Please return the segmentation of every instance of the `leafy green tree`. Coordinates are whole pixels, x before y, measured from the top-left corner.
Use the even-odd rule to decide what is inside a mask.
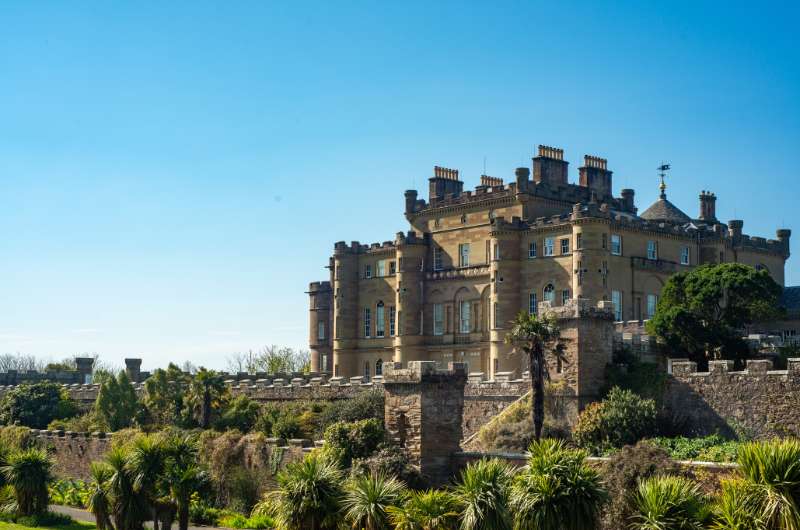
[[[664,529],[685,530],[702,530],[710,515],[710,511],[697,484],[684,477],[676,476],[654,476],[639,482],[638,487],[633,496],[633,503],[635,511],[630,527],[634,530],[660,530]]]
[[[32,384],[24,384],[14,387],[11,391],[7,392],[0,403],[0,422],[7,425],[19,424],[31,428],[44,429],[53,419],[64,419],[77,415],[78,411],[77,406],[69,397],[66,390],[58,384],[49,382],[43,382]]]
[[[214,371],[201,367],[191,380],[187,400],[193,418],[201,428],[206,429],[210,427],[214,414],[218,414],[225,404],[228,392],[222,376]]]
[[[276,514],[280,528],[287,530],[332,530],[336,528],[340,519],[342,493],[342,475],[335,465],[312,453],[306,456],[302,461],[288,464],[285,469],[277,475]]]
[[[460,506],[458,500],[451,492],[444,490],[429,490],[425,491],[410,491],[405,498],[400,506],[389,506],[387,510],[395,530],[456,530],[459,526],[459,514]]]
[[[744,329],[753,322],[773,318],[780,314],[778,306],[781,288],[771,277],[767,271],[736,263],[727,263],[716,265],[704,265],[687,272],[672,275],[662,289],[655,314],[647,323],[647,331],[663,340],[673,356],[686,356],[699,363],[716,358],[737,359],[747,355],[747,346],[741,337]]]
[[[542,428],[544,423],[544,384],[548,374],[544,348],[549,345],[557,345],[553,349],[554,355],[561,356],[561,351],[557,344],[560,334],[556,319],[552,314],[545,314],[541,318],[523,311],[522,310],[511,323],[511,328],[505,338],[506,342],[523,351],[528,357],[529,370],[533,395],[532,406],[532,417],[534,429],[534,439],[538,441],[541,437]]]
[[[469,464],[462,474],[460,482],[456,486],[454,492],[462,506],[461,519],[461,530],[512,530],[512,518],[508,508],[510,486],[514,477],[514,470],[507,464],[497,459],[483,459],[473,463]]]
[[[115,431],[132,426],[139,405],[135,390],[126,372],[120,371],[116,377],[106,378],[101,385],[95,403],[95,414],[97,418],[108,430]]]
[[[145,382],[144,404],[152,420],[158,425],[187,426],[185,410],[185,392],[189,385],[190,377],[181,370],[177,365],[170,363],[167,369],[157,369]]]
[[[546,439],[531,444],[527,468],[515,478],[511,488],[509,507],[514,516],[514,530],[591,530],[596,528],[600,510],[608,495],[602,487],[598,472],[586,464],[584,451],[567,449],[562,441]]]
[[[48,486],[53,479],[52,472],[52,462],[45,451],[37,449],[29,449],[24,451],[11,454],[6,465],[0,469],[7,483],[13,489],[15,497],[14,510],[21,516],[41,515],[47,512],[49,502],[49,493]]]
[[[214,428],[221,431],[235,429],[241,432],[246,433],[253,429],[259,417],[261,410],[261,406],[255,401],[244,395],[238,395],[231,400],[214,423]]]
[[[399,480],[385,475],[368,473],[356,476],[348,483],[342,503],[342,507],[346,524],[354,530],[387,530],[391,529],[387,508],[391,506],[397,506],[403,497],[404,487]]]

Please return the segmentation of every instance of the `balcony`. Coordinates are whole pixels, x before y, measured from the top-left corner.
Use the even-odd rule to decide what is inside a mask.
[[[631,257],[631,264],[634,269],[650,271],[671,274],[679,271],[679,264],[674,262],[660,259],[653,260],[641,257]]]
[[[426,280],[439,280],[466,279],[484,276],[488,276],[490,272],[490,268],[488,264],[482,264],[478,265],[453,268],[436,271],[428,271],[425,276]]]
[[[489,336],[488,332],[474,332],[472,333],[462,333],[438,335],[429,335],[425,337],[425,343],[429,345],[465,345],[489,341]]]

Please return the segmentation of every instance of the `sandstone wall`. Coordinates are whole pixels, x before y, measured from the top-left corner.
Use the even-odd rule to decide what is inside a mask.
[[[697,372],[696,363],[687,361],[672,361],[673,377],[669,378],[665,399],[665,404],[677,420],[683,422],[690,431],[699,436],[719,432],[726,435],[741,434],[758,438],[768,438],[776,436],[800,436],[800,359],[789,359],[787,370],[773,371],[771,360],[749,360],[745,371],[733,371],[733,361],[710,361],[709,372]]]

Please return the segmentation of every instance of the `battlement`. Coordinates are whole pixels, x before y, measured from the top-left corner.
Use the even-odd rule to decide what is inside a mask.
[[[677,378],[702,378],[710,378],[724,376],[743,378],[754,376],[762,377],[767,376],[778,378],[800,378],[800,358],[790,358],[787,362],[787,370],[772,370],[773,364],[771,360],[765,359],[751,359],[746,361],[746,369],[741,371],[733,371],[734,364],[732,360],[715,360],[709,361],[709,372],[697,372],[697,363],[686,360],[672,360],[672,375]]]
[[[607,170],[607,159],[595,156],[589,155],[584,155],[584,166],[586,167]]]
[[[552,147],[543,145],[538,145],[538,156],[541,157],[562,161],[564,160],[564,150],[559,148]]]
[[[595,305],[592,304],[590,300],[583,298],[573,298],[566,301],[563,305],[552,307],[548,301],[540,302],[538,306],[539,314],[550,314],[559,319],[596,318],[606,320],[613,320],[614,313],[613,302],[602,300]]]
[[[466,363],[450,362],[446,370],[439,369],[435,361],[410,361],[405,369],[402,367],[402,363],[394,363],[396,362],[385,363],[383,368],[384,372],[383,380],[384,384],[401,383],[410,383],[433,382],[455,379],[462,379],[466,382],[468,365]]]
[[[330,281],[317,281],[309,283],[309,289],[308,294],[331,291],[332,287]]]

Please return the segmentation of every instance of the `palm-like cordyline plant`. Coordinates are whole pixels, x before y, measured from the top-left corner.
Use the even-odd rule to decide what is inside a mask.
[[[342,501],[342,508],[346,522],[354,530],[386,530],[390,529],[389,518],[386,509],[391,506],[396,506],[401,499],[404,491],[404,485],[396,478],[388,477],[382,473],[368,473],[353,478],[348,485]]]
[[[459,504],[457,500],[450,492],[442,490],[430,490],[426,491],[410,491],[400,506],[394,506],[387,508],[390,518],[395,530],[454,530],[458,528],[459,510]]]
[[[2,467],[2,473],[9,485],[13,488],[16,500],[12,508],[20,515],[26,516],[41,514],[47,512],[49,497],[48,485],[52,480],[52,462],[44,451],[36,449],[29,449],[21,452],[11,454],[6,465]]]
[[[461,530],[510,530],[512,526],[512,518],[508,509],[508,501],[510,486],[514,476],[514,471],[508,464],[496,459],[488,459],[469,464],[462,474],[461,479],[454,492],[462,506],[461,525]]]
[[[762,511],[762,492],[758,487],[741,478],[721,480],[719,495],[713,508],[714,516],[714,521],[710,528],[717,530],[768,530]]]
[[[132,474],[134,488],[146,498],[151,510],[154,530],[158,530],[159,516],[159,500],[161,496],[161,484],[164,472],[166,453],[164,445],[160,440],[152,436],[145,436],[136,440],[129,456],[128,465]]]
[[[209,479],[207,472],[197,464],[198,448],[196,439],[191,436],[181,436],[170,439],[165,448],[165,481],[168,486],[171,498],[177,508],[179,530],[187,530],[189,521],[189,507],[192,494],[201,489]]]
[[[588,530],[596,527],[600,509],[606,498],[598,473],[585,463],[584,451],[567,449],[561,441],[546,439],[530,444],[528,465],[515,479],[511,487],[509,506],[514,516],[514,530]]]
[[[108,492],[108,482],[113,472],[108,465],[102,462],[93,462],[90,467],[90,474],[92,478],[90,493],[87,503],[87,508],[94,516],[98,530],[113,530],[113,526],[111,520],[111,503]]]
[[[288,464],[285,470],[277,475],[278,490],[276,494],[277,506],[277,522],[283,530],[323,530],[335,528],[339,520],[342,492],[341,485],[342,477],[340,472],[335,466],[316,455],[310,454],[305,457],[304,461]]]
[[[666,475],[651,477],[640,482],[636,491],[633,496],[634,514],[631,528],[637,530],[701,530],[709,517],[709,511],[697,484],[684,477]]]
[[[201,367],[195,376],[191,380],[189,391],[189,400],[196,419],[201,428],[206,429],[210,427],[213,411],[219,408],[226,395],[226,388],[223,378],[217,372]]]
[[[787,439],[764,442],[752,442],[739,447],[737,458],[742,475],[755,489],[754,497],[768,529],[795,530],[800,529],[800,441],[793,439]]]
[[[110,501],[111,514],[116,530],[138,530],[142,528],[148,510],[146,500],[136,489],[134,485],[134,477],[130,468],[128,456],[122,448],[113,448],[105,458],[110,471],[110,475],[107,482],[107,489]]]
[[[534,428],[534,440],[540,440],[542,428],[544,421],[544,383],[548,375],[545,356],[545,347],[558,341],[560,334],[555,316],[548,312],[540,317],[521,311],[511,323],[511,328],[505,337],[505,342],[525,352],[528,357],[529,370],[533,397],[532,402],[532,417]],[[556,346],[554,353],[560,356],[562,351]]]

